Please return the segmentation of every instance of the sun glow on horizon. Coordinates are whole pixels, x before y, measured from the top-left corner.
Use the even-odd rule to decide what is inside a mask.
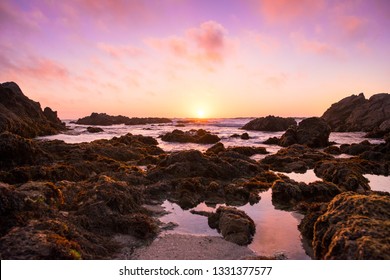
[[[205,118],[205,111],[202,109],[198,109],[197,112],[197,117],[200,118]]]

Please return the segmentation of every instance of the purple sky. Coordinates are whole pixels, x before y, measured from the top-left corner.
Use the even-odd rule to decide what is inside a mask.
[[[1,0],[0,5],[0,82],[16,81],[27,96],[58,111],[60,118],[73,118],[89,115],[92,111],[136,116],[195,117],[198,111],[203,111],[206,117],[262,116],[270,114],[285,116],[305,116],[320,115],[333,103],[346,96],[364,92],[367,98],[376,93],[389,91],[390,83],[390,0],[356,0],[336,1],[316,0],[206,0],[112,1],[82,0],[55,1],[48,0],[13,1]]]

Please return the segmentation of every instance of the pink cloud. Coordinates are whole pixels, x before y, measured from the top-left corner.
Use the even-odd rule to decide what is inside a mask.
[[[202,23],[198,28],[191,28],[186,30],[184,36],[172,36],[165,38],[150,38],[145,40],[145,43],[151,47],[159,51],[166,51],[175,57],[198,63],[200,65],[212,70],[216,65],[224,63],[227,58],[237,49],[237,42],[228,36],[227,30],[219,23],[212,21]]]
[[[324,9],[325,1],[323,0],[261,0],[260,5],[262,14],[267,22],[272,23],[285,23],[289,24],[294,21],[310,17]]]
[[[12,79],[17,80],[22,79],[51,80],[64,81],[68,79],[70,74],[67,68],[60,63],[48,58],[36,55],[30,52],[27,53],[22,56],[15,55],[14,50],[8,45],[0,44],[0,68],[4,70],[0,72],[2,78],[8,80]],[[12,56],[12,59],[7,58]]]
[[[120,58],[125,56],[136,57],[142,56],[145,52],[141,49],[130,45],[112,45],[103,43],[99,43],[97,47],[111,56],[116,58]]]
[[[356,39],[364,37],[367,33],[367,20],[363,18],[355,16],[344,16],[339,18],[339,23],[344,33],[347,37],[348,38],[352,39]]]
[[[33,76],[39,79],[54,79],[63,80],[69,77],[69,72],[64,66],[59,63],[49,59],[43,58],[34,58],[31,64],[26,66],[18,66],[17,71],[22,74],[29,76]]]
[[[221,25],[213,21],[209,21],[201,24],[200,28],[194,28],[187,30],[187,35],[197,47],[199,52],[199,58],[203,60],[204,59],[211,62],[223,62],[226,54],[230,51],[232,46],[232,42],[227,38],[227,32],[225,28]]]

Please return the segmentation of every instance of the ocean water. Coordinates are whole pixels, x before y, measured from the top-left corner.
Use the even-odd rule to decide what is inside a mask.
[[[190,143],[169,143],[163,141],[158,137],[177,128],[184,131],[201,128],[219,136],[225,147],[236,146],[261,146],[266,148],[269,153],[276,153],[280,148],[279,146],[261,144],[269,138],[282,136],[283,132],[265,132],[240,130],[242,126],[251,120],[250,118],[232,118],[226,119],[191,120],[187,119],[174,119],[172,124],[157,124],[130,126],[123,125],[99,126],[105,131],[100,133],[88,133],[85,125],[76,125],[69,120],[65,121],[69,129],[66,133],[50,136],[42,137],[38,139],[47,140],[62,140],[68,143],[90,142],[99,139],[109,139],[130,133],[154,137],[164,151],[168,152],[192,149],[204,151],[213,145],[202,145]],[[310,259],[305,241],[303,240],[297,227],[303,217],[301,214],[277,209],[273,206],[271,198],[272,191],[269,191],[262,193],[260,202],[254,205],[247,204],[238,208],[246,212],[254,221],[256,225],[256,233],[252,242],[248,247],[260,255],[271,255],[283,252],[289,259]],[[175,233],[219,236],[219,233],[208,226],[206,217],[192,214],[187,210],[183,210],[175,203],[165,201],[162,206],[170,213],[159,219],[164,222],[175,222],[179,226],[169,232]],[[331,133],[330,140],[337,143],[337,145],[359,143],[365,140],[364,133],[357,132],[353,133]],[[373,190],[390,191],[390,177],[366,174],[365,177],[370,180],[370,185]],[[312,169],[303,174],[293,173],[282,173],[297,181],[308,183],[318,180]],[[193,209],[205,211],[214,211],[217,209],[202,203]],[[246,131],[251,139],[245,140],[229,137],[234,134],[240,135]],[[254,155],[252,159],[259,160],[267,155]],[[369,139],[371,143],[376,144],[381,143],[381,140]],[[186,122],[184,127],[176,127],[182,122]],[[340,157],[348,157],[346,154]]]
[[[204,129],[219,136],[225,147],[234,146],[265,146],[270,153],[276,153],[281,147],[274,145],[267,145],[261,144],[270,137],[280,137],[284,132],[273,132],[247,131],[240,129],[244,124],[249,122],[253,118],[224,118],[222,119],[173,119],[173,123],[165,124],[155,124],[128,126],[127,125],[97,126],[103,129],[105,132],[97,133],[91,133],[87,132],[87,125],[78,125],[71,122],[71,120],[64,120],[69,130],[64,133],[50,136],[40,137],[37,139],[50,140],[62,140],[67,143],[75,143],[90,142],[99,139],[109,139],[127,134],[127,133],[138,134],[146,136],[151,136],[157,139],[161,148],[167,152],[191,149],[197,149],[201,151],[206,150],[213,145],[203,145],[191,143],[171,143],[163,141],[158,137],[175,129],[186,131],[193,129]],[[361,132],[353,133],[331,133],[330,140],[335,142],[339,145],[344,144],[358,143],[367,140]],[[240,135],[245,132],[249,133],[250,140],[243,140],[240,138],[229,137],[234,134]],[[381,143],[383,140],[373,139],[368,140],[373,144]],[[177,127],[183,122],[185,127]],[[297,119],[298,122],[302,119]]]

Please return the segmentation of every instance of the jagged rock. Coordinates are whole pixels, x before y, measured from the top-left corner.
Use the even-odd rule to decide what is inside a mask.
[[[58,127],[59,130],[63,130],[63,129],[65,125],[62,121],[58,118],[57,111],[53,111],[51,108],[47,107],[45,107],[43,113],[48,120],[54,125]]]
[[[233,207],[220,206],[215,213],[209,216],[208,221],[210,227],[215,228],[221,233],[225,240],[235,243],[239,245],[246,245],[252,242],[252,239],[256,229],[255,225],[252,219],[244,212]]]
[[[330,146],[326,148],[325,147],[324,152],[332,155],[340,155],[342,152],[339,147],[335,146]]]
[[[320,118],[313,117],[302,120],[299,124],[297,128],[294,127],[287,130],[285,134],[281,137],[280,141],[280,145],[285,147],[294,144],[303,144],[313,148],[319,148],[328,146],[329,142],[330,128],[324,120]]]
[[[162,140],[168,142],[190,143],[207,144],[212,144],[216,143],[220,141],[220,138],[216,135],[214,135],[209,132],[202,129],[196,130],[191,130],[186,132],[179,130],[176,129],[171,132],[166,134],[161,137]]]
[[[91,115],[77,120],[75,124],[90,125],[95,125],[106,126],[118,124],[135,125],[153,124],[160,123],[171,123],[172,121],[166,118],[131,118],[124,116],[118,115],[120,116],[111,116],[104,113],[92,113]]]
[[[244,140],[249,140],[250,138],[248,133],[244,133],[239,137]]]
[[[310,148],[306,146],[296,144],[289,147],[281,149],[275,154],[267,156],[261,160],[262,165],[263,164],[269,165],[269,168],[275,171],[284,172],[291,172],[304,173],[307,169],[311,169],[320,161],[333,158],[332,156],[326,153]]]
[[[286,118],[271,116],[266,116],[268,117],[257,118],[251,121],[243,126],[242,129],[248,130],[269,131],[284,131],[289,127],[292,125],[296,125],[297,124],[294,118]]]
[[[270,138],[263,143],[268,144],[276,144],[281,146],[286,147],[296,144],[306,145],[312,148],[320,148],[328,146],[329,142],[330,128],[324,120],[316,117],[311,117],[313,118],[308,118],[301,121],[298,126],[290,126],[286,131],[279,139],[275,137]]]
[[[386,121],[390,120],[390,95],[385,93],[373,95],[367,100],[362,92],[361,94],[347,97],[334,104],[324,113],[322,117],[330,126],[333,131],[343,132],[358,131],[364,131],[368,132],[377,129]]]
[[[337,185],[344,191],[348,191],[363,192],[370,189],[368,181],[363,175],[365,173],[363,169],[357,164],[350,160],[326,160],[317,164],[314,170],[315,174],[319,177],[329,182],[331,182]]]
[[[357,144],[356,143],[350,144],[344,144],[340,146],[340,151],[343,153],[351,155],[359,155],[363,153],[364,152],[371,150],[373,146],[366,140],[362,142]]]
[[[6,83],[0,84],[0,133],[7,131],[24,137],[31,138],[38,136],[57,134],[62,130],[65,130],[65,125],[58,119],[56,111],[55,113],[49,108],[45,108],[45,111],[42,111],[40,104],[31,100],[25,96],[17,84],[13,82],[8,82]]]
[[[221,142],[217,143],[208,149],[207,149],[205,153],[208,154],[216,154],[216,155],[220,153],[221,152],[226,151],[225,147],[224,147],[223,143],[219,143]]]

